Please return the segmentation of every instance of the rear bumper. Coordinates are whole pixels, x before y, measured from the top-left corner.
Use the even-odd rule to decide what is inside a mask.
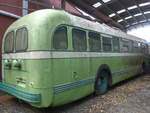
[[[0,90],[1,90],[5,92],[18,98],[25,101],[32,103],[40,103],[41,95],[39,94],[35,94],[26,92],[15,87],[5,83],[1,82],[0,83]]]

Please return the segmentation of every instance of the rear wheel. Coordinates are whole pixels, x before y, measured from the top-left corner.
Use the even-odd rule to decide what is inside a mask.
[[[107,71],[102,71],[98,77],[97,77],[95,85],[95,91],[96,95],[100,95],[106,93],[108,89],[108,76],[109,76]]]

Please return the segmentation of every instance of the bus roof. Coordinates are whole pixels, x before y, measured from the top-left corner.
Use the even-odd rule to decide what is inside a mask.
[[[18,27],[16,26],[20,26],[20,22],[22,25],[26,20],[31,26],[31,24],[36,23],[40,24],[41,22],[39,21],[46,22],[50,20],[48,19],[43,19],[46,18],[56,18],[58,19],[59,17],[60,19],[61,20],[58,21],[62,21],[61,19],[63,19],[64,19],[63,21],[63,23],[67,23],[66,24],[78,27],[85,29],[87,29],[89,30],[98,32],[112,36],[120,37],[131,40],[135,40],[140,42],[144,42],[145,44],[146,40],[139,38],[135,36],[130,35],[120,30],[117,30],[108,26],[105,24],[101,24],[95,21],[91,21],[78,16],[76,16],[67,12],[62,10],[50,9],[42,9],[44,10],[39,10],[32,13],[28,15],[21,18],[15,22],[9,27],[7,31],[9,31],[9,29],[12,29]],[[66,18],[60,18],[60,17],[61,16],[62,16],[62,15]],[[30,21],[32,20],[29,19],[36,19],[34,20]],[[38,20],[37,18],[38,16]]]

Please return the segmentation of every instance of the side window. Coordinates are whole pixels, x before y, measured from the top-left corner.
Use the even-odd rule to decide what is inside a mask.
[[[77,51],[85,51],[87,49],[86,38],[86,32],[82,30],[76,29],[74,28],[72,31],[73,45],[74,50]]]
[[[14,32],[10,32],[6,35],[5,39],[4,48],[4,52],[8,53],[9,52],[13,52],[14,44],[13,39],[14,41]]]
[[[134,40],[133,45],[133,51],[134,53],[138,53],[139,51],[139,49],[138,42],[135,42]]]
[[[120,47],[119,38],[117,37],[113,37],[113,51],[115,52],[119,52],[120,51]]]
[[[64,26],[62,27],[57,28],[54,34],[53,39],[53,44],[52,44],[54,49],[59,50],[63,50],[67,49],[68,45],[67,31],[67,27]]]
[[[122,52],[132,52],[132,41],[128,40],[122,40]]]
[[[149,48],[147,43],[146,46],[146,54],[149,54],[149,49],[148,51]]]
[[[103,43],[103,51],[107,52],[112,51],[112,42],[111,41],[112,39],[108,37],[103,37],[105,36],[102,37]]]
[[[142,53],[143,53],[147,54],[148,52],[148,45],[143,43],[142,44],[142,49],[141,47]]]
[[[18,29],[16,32],[16,51],[22,51],[27,49],[28,41],[28,32],[26,28],[20,28],[22,29]]]
[[[88,37],[89,35],[89,49],[92,51],[100,51],[101,49],[101,45],[100,34],[92,32],[89,32]]]

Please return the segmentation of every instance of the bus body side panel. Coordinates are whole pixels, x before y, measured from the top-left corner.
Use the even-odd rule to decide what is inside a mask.
[[[53,62],[53,71],[55,72],[53,78],[54,76],[54,95],[53,106],[65,104],[73,101],[86,96],[87,95],[93,92],[94,92],[94,84],[96,76],[98,69],[102,64],[106,64],[110,67],[112,75],[113,84],[117,83],[128,78],[137,74],[141,72],[141,67],[142,59],[140,62],[141,57],[137,56],[132,56],[128,57],[124,56],[118,56],[110,57],[112,56],[109,56],[105,57],[100,57],[82,58],[78,58],[58,59],[54,59]],[[74,78],[73,72],[77,72],[75,76],[77,78]]]

